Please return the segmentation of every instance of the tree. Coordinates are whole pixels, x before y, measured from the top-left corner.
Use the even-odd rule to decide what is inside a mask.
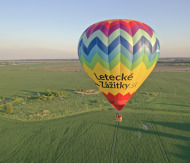
[[[47,96],[51,94],[50,88],[49,90],[48,88],[45,92],[46,97]]]
[[[40,93],[37,93],[36,96],[37,99],[40,99]]]
[[[13,106],[10,104],[6,104],[5,106],[5,110],[6,114],[10,114],[13,113]]]
[[[37,97],[41,96],[40,95],[40,93],[37,93]]]

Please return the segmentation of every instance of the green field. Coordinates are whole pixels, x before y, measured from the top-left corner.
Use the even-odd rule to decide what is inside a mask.
[[[40,67],[73,65],[77,65],[80,63],[60,63],[41,63],[0,66],[0,98],[10,99],[17,96],[23,99],[23,100],[12,103],[14,110],[13,114],[6,114],[4,108],[5,103],[0,103],[0,163],[31,162],[47,163],[58,162],[62,163],[69,162],[94,163],[121,162],[137,163],[146,162],[166,162],[171,163],[190,162],[190,86],[190,72],[153,72],[146,81],[129,101],[122,111],[123,119],[121,123],[114,121],[114,117],[115,111],[113,107],[105,98],[101,93],[94,95],[86,95],[76,94],[75,91],[81,89],[87,90],[92,89],[97,89],[93,82],[87,76],[85,72],[77,71],[41,71]],[[34,96],[38,93],[42,93],[47,89],[54,91],[62,91],[64,95],[63,99],[57,98],[55,100],[39,101],[32,99],[24,99],[28,96]],[[49,110],[48,116],[42,116],[44,110]],[[143,124],[148,125],[150,129],[144,130]],[[36,114],[41,116],[30,116]]]

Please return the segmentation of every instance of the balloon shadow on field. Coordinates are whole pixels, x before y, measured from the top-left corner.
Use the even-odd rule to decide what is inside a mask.
[[[63,91],[71,92],[73,93],[77,90],[71,89],[63,89]]]
[[[164,137],[175,139],[181,140],[190,141],[190,137],[182,136],[174,134],[166,133],[158,131],[149,130],[145,130],[141,128],[137,128],[125,126],[123,126],[119,124],[111,124],[99,122],[93,122],[95,123],[108,126],[117,127],[119,129],[131,131],[137,132],[140,131],[142,133],[146,134],[155,135],[159,136]]]
[[[178,148],[179,153],[176,153],[170,152],[170,154],[174,155],[174,156],[179,158],[185,161],[190,162],[190,153],[189,155],[190,149],[190,143],[187,145],[180,145],[178,144],[174,146],[177,148]]]
[[[148,134],[157,136],[162,137],[163,137],[180,140],[184,142],[185,140],[186,145],[177,144],[173,145],[177,148],[178,148],[178,153],[176,153],[168,151],[168,153],[185,161],[190,162],[190,154],[189,156],[190,148],[190,136],[185,136],[168,133],[161,132],[157,130],[155,130],[155,126],[154,125],[161,125],[161,126],[174,129],[181,130],[186,132],[190,131],[189,126],[187,123],[166,122],[149,121],[145,121],[149,124],[153,124],[151,125],[153,129],[153,126],[154,126],[154,130],[145,130],[141,128],[130,127],[126,126],[120,125],[120,123],[115,124],[111,124],[99,122],[94,122],[101,125],[103,125],[110,126],[116,128],[128,131],[132,131],[136,132],[140,131],[143,134]]]
[[[173,106],[186,107],[190,108],[190,105],[177,104],[165,103],[154,103],[157,104],[164,105]]]
[[[26,92],[25,96],[26,95],[32,95],[30,94],[35,95],[38,93],[43,93],[41,92],[32,91],[26,90],[21,90],[19,91]]]
[[[190,131],[190,125],[186,123],[180,123],[174,122],[176,123],[172,122],[167,122],[161,121],[163,122],[159,121],[145,121],[148,123],[155,124],[153,125],[158,125],[166,127],[175,129],[185,131]]]

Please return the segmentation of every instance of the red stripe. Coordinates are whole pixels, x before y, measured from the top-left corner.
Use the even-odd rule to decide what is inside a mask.
[[[127,28],[132,31],[133,29],[133,31],[132,35],[131,34],[130,32],[125,29],[122,30],[124,30],[130,34],[131,36],[133,36],[134,36],[136,32],[140,29],[145,30],[143,31],[147,32],[152,38],[153,32],[152,28],[145,24],[137,21],[132,21],[132,19],[129,23],[125,20],[121,19],[122,20],[112,20],[111,22],[109,21],[104,21],[94,24],[91,26],[85,31],[86,33],[87,38],[89,38],[95,31],[100,30],[108,37],[111,33],[115,31],[116,29],[110,33],[107,33],[113,28],[114,28],[115,25],[120,24],[124,25]],[[119,29],[119,28],[120,27],[116,28]]]
[[[103,92],[102,92],[104,95],[108,100],[115,108],[115,109],[119,111],[120,110],[124,107],[127,102],[132,96],[134,93],[132,94],[128,93],[125,95],[121,95],[123,94],[119,93],[116,95],[114,95],[110,93],[106,94]]]
[[[130,28],[134,28],[132,27],[137,24],[136,21],[133,21],[129,22],[129,24]]]

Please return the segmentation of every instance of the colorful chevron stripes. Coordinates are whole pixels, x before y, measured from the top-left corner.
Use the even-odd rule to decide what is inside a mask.
[[[81,37],[79,41],[78,49],[78,53],[80,61],[84,69],[90,77],[95,83],[105,96],[110,102],[117,110],[121,110],[126,103],[143,82],[148,76],[151,72],[156,64],[160,53],[160,45],[156,34],[151,27],[141,22],[132,20],[119,19],[110,20],[104,21],[94,24],[85,30]]]

